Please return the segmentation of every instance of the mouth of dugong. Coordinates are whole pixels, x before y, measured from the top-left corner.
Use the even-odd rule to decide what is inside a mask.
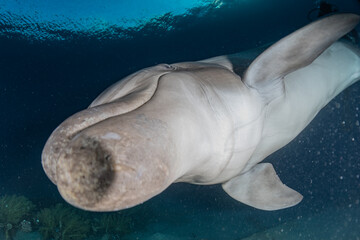
[[[110,187],[114,180],[115,174],[113,170],[113,164],[110,152],[103,147],[100,142],[90,138],[76,137],[60,155],[56,165],[57,169],[56,173],[57,179],[56,179],[58,188],[63,198],[73,205],[82,208],[91,209],[95,207],[98,202],[100,202],[102,197],[106,195]]]
[[[165,123],[160,120],[148,119],[144,114],[133,112],[128,114],[113,117],[90,126],[78,133],[66,143],[65,147],[59,148],[58,156],[56,160],[54,172],[55,182],[62,197],[71,204],[82,209],[94,211],[113,211],[131,207],[141,203],[160,193],[172,183],[171,165],[169,160],[174,159],[174,148]]]
[[[171,184],[171,175],[169,160],[174,152],[165,133],[161,133],[163,126],[154,126],[154,122],[146,123],[147,119],[138,120],[139,116],[119,116],[102,122],[93,126],[78,134],[61,154],[58,160],[56,173],[58,190],[64,199],[74,206],[87,210],[98,211],[109,211],[118,210],[134,206],[141,203],[158,194]],[[112,127],[117,122],[121,127],[117,129]]]

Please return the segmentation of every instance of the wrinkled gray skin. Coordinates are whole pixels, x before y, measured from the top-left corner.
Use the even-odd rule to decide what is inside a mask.
[[[293,206],[301,201],[302,196],[282,183],[270,163],[259,163],[267,156],[284,146],[297,136],[326,104],[340,92],[360,78],[360,55],[354,47],[337,40],[355,27],[360,17],[353,14],[338,14],[317,21],[280,40],[259,55],[259,49],[195,62],[178,63],[169,65],[163,64],[139,71],[116,83],[101,94],[88,108],[68,118],[52,133],[43,150],[42,163],[46,174],[57,187],[65,200],[79,208],[96,211],[111,211],[131,207],[141,203],[160,193],[174,182],[187,182],[197,184],[213,184],[222,183],[225,191],[240,202],[263,210],[274,210]]]

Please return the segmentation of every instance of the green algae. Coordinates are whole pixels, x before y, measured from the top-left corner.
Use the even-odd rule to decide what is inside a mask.
[[[52,239],[57,240],[81,240],[85,238],[90,231],[90,222],[79,215],[76,211],[69,207],[67,207],[62,204],[58,204],[53,207],[42,209],[38,214],[39,226],[40,224],[39,231],[43,237],[44,240],[48,240]]]

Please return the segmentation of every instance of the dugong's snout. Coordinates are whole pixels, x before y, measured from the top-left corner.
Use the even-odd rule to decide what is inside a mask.
[[[84,208],[92,208],[102,201],[104,197],[109,196],[108,192],[115,179],[115,175],[113,158],[111,152],[99,141],[95,138],[80,136],[70,142],[69,146],[62,152],[57,162],[57,186],[62,196],[69,202],[74,205]]]
[[[122,209],[134,206],[145,201],[161,192],[173,182],[169,161],[172,157],[171,141],[166,134],[166,127],[161,121],[148,119],[141,114],[132,116],[120,116],[108,119],[87,128],[80,132],[70,140],[66,147],[62,150],[56,163],[56,184],[62,197],[71,204],[82,209],[97,211],[110,211]]]

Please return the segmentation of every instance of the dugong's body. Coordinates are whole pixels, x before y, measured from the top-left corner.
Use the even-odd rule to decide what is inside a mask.
[[[57,186],[62,196],[70,203],[80,208],[97,211],[107,211],[123,209],[139,204],[160,193],[174,182],[188,182],[196,184],[214,184],[221,183],[228,194],[239,201],[259,209],[274,210],[292,206],[300,202],[302,198],[300,194],[284,185],[277,176],[271,164],[260,162],[269,155],[284,146],[297,136],[326,104],[345,88],[360,79],[360,53],[347,43],[336,41],[355,27],[360,17],[353,14],[338,14],[317,21],[295,32],[276,43],[259,55],[259,49],[237,54],[217,57],[201,61],[159,65],[139,71],[113,85],[104,92],[86,109],[65,120],[52,134],[47,142],[42,155],[42,164],[47,175]]]

